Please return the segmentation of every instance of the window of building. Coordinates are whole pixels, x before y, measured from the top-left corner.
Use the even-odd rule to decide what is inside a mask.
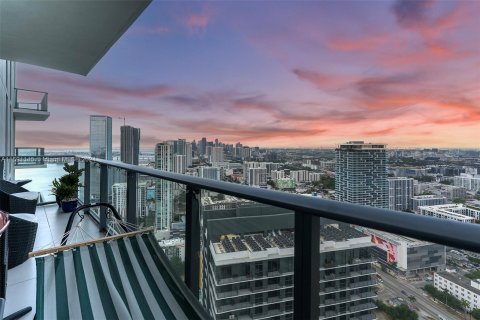
[[[256,277],[260,277],[263,276],[263,263],[261,262],[256,262],[255,265],[255,275]]]
[[[278,272],[279,270],[279,261],[277,260],[269,260],[268,263],[268,272]]]

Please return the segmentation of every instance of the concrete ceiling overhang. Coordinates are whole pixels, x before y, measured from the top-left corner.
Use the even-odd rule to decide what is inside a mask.
[[[150,4],[151,0],[19,0],[0,0],[0,59],[10,60],[64,71],[83,75],[87,75],[90,71],[140,15],[146,7]]]

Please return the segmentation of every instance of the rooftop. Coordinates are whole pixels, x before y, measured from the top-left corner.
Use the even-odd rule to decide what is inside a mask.
[[[436,274],[452,282],[473,292],[478,295],[480,295],[480,290],[472,286],[471,283],[472,280],[458,273],[453,273],[445,271],[443,271],[436,273]]]
[[[363,141],[351,141],[338,145],[340,146],[336,149],[347,150],[365,150],[378,149],[382,149],[382,150],[386,149],[386,144],[376,143],[366,143]]]

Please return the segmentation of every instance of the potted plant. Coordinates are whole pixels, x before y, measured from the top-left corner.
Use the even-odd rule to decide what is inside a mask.
[[[70,165],[65,162],[63,170],[67,173],[61,177],[57,181],[56,177],[52,182],[52,194],[56,196],[57,203],[61,206],[64,212],[71,212],[77,207],[78,201],[76,197],[78,188],[82,186],[80,182],[80,177],[85,169],[77,169],[74,165]]]

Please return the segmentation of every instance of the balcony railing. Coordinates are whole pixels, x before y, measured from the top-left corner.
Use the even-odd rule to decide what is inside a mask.
[[[74,161],[77,166],[85,169],[83,180],[85,187],[80,193],[80,198],[85,204],[92,201],[91,181],[98,179],[99,201],[109,202],[109,182],[115,169],[122,171],[126,186],[126,205],[125,216],[126,222],[135,224],[137,220],[138,175],[168,181],[185,186],[185,275],[185,283],[195,295],[199,296],[200,244],[200,214],[202,190],[232,196],[286,209],[294,212],[295,232],[294,253],[294,319],[319,319],[320,291],[320,217],[365,227],[466,250],[480,252],[480,225],[466,224],[407,213],[345,203],[257,188],[231,183],[201,178],[106,160],[75,156]],[[105,211],[99,213],[99,225],[102,229],[106,227]],[[359,307],[375,308],[374,304],[367,304],[350,308],[348,312],[357,312]],[[0,164],[15,157],[0,157]],[[368,280],[365,285],[374,285],[377,280]],[[351,289],[357,288],[359,283],[349,285]],[[352,261],[352,264],[364,263],[360,261]],[[333,264],[324,269],[336,268]],[[68,154],[61,157],[73,157]]]
[[[15,154],[18,158],[15,161],[15,167],[33,167],[42,166],[46,164],[43,158],[44,154],[44,148],[34,147],[15,147]],[[29,157],[34,157],[30,159]]]
[[[48,93],[46,92],[31,90],[15,88],[16,100],[16,109],[27,109],[39,111],[43,111],[48,112]]]

